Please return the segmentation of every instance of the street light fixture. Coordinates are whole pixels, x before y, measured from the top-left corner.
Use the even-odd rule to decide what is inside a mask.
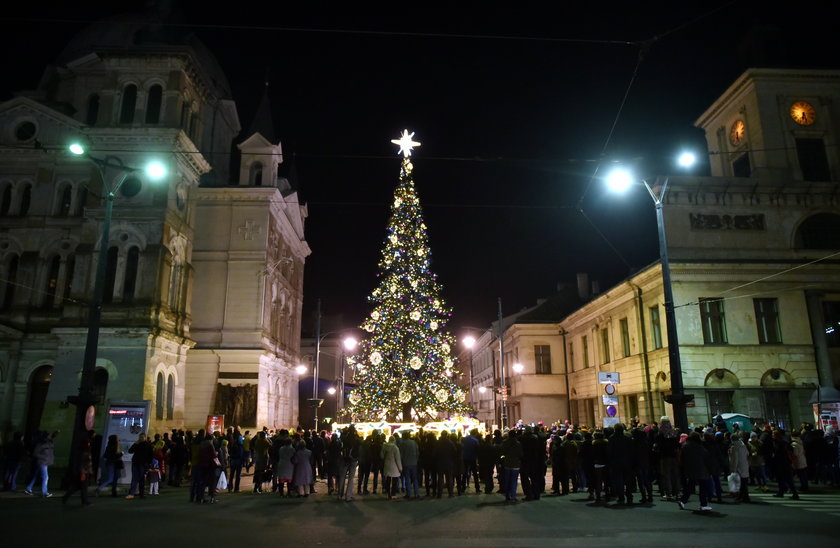
[[[155,181],[165,178],[167,174],[166,166],[159,161],[147,162],[142,169],[126,165],[118,156],[108,155],[103,158],[92,156],[85,145],[79,142],[73,142],[68,147],[69,152],[75,156],[81,157],[91,162],[97,167],[105,192],[105,206],[94,283],[93,295],[90,301],[88,317],[88,330],[83,361],[78,395],[68,397],[67,402],[76,405],[76,412],[70,454],[70,470],[77,470],[80,457],[80,444],[87,431],[92,428],[95,415],[95,405],[99,400],[94,394],[94,382],[105,278],[107,267],[108,248],[114,200],[117,192],[130,175],[143,171],[149,179]],[[113,186],[108,175],[116,171],[116,175]]]
[[[300,364],[302,365],[298,365],[295,369],[297,374],[300,375],[304,375],[308,370],[307,366]]]
[[[470,408],[475,410],[473,393],[474,391],[474,380],[473,353],[473,349],[476,343],[476,339],[473,336],[469,335],[462,339],[462,342],[469,351],[470,355],[469,362],[469,388]]]
[[[524,370],[524,366],[520,363],[516,363],[512,365],[513,372],[520,373]]]
[[[664,221],[663,204],[667,192],[669,180],[666,178],[661,182],[657,179],[652,187],[645,179],[641,180],[653,200],[656,210],[661,268],[662,272],[669,360],[669,368],[671,380],[671,394],[665,397],[665,401],[671,404],[674,412],[674,424],[680,431],[687,432],[688,426],[686,404],[694,400],[694,395],[685,394],[683,382],[677,329],[675,316],[673,292]],[[616,170],[608,176],[607,182],[610,189],[620,192],[628,189],[634,180],[631,174],[625,170]],[[690,167],[694,162],[694,157],[689,153],[684,153],[679,160],[679,164],[683,167]]]

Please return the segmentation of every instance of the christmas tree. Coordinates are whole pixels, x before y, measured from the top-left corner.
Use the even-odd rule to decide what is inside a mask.
[[[360,344],[358,353],[348,360],[354,371],[353,379],[357,385],[348,396],[350,404],[348,411],[355,420],[387,420],[423,421],[445,415],[465,414],[470,410],[464,403],[466,393],[453,382],[457,373],[454,352],[455,338],[444,329],[451,314],[441,296],[441,287],[431,269],[431,252],[419,200],[416,193],[412,174],[413,166],[409,158],[413,147],[421,145],[413,140],[414,134],[404,130],[401,139],[391,141],[399,146],[403,156],[399,184],[394,194],[386,238],[379,263],[378,284],[369,297],[374,308],[360,327],[369,334]]]

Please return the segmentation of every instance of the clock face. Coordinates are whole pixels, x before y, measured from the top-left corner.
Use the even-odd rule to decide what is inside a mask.
[[[816,118],[816,112],[813,106],[807,102],[803,101],[797,101],[790,107],[790,116],[795,122],[801,125],[809,125],[813,124]]]
[[[742,143],[745,137],[746,132],[746,128],[745,123],[741,120],[737,120],[732,126],[730,132],[730,142],[734,145],[738,145]]]

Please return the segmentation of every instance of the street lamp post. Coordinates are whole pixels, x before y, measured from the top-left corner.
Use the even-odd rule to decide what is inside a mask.
[[[317,300],[316,321],[316,331],[315,335],[316,339],[315,360],[313,375],[313,397],[308,400],[310,405],[314,411],[314,427],[317,432],[318,429],[318,409],[323,403],[323,399],[318,398],[318,388],[321,346],[322,342],[329,336],[341,332],[339,331],[330,331],[321,335],[320,328],[320,299]],[[336,413],[343,408],[344,388],[344,358],[343,353],[339,357],[340,362],[341,385],[338,390],[340,399],[337,400]],[[346,337],[343,342],[344,348],[349,351],[354,350],[358,342],[353,337]]]
[[[473,349],[477,340],[471,336],[467,336],[462,341],[469,351],[469,388],[470,408],[475,409],[473,393],[474,389]]]
[[[98,169],[105,192],[105,207],[94,281],[93,294],[89,304],[88,329],[84,354],[78,395],[68,397],[67,401],[76,406],[76,410],[70,454],[70,473],[78,467],[82,440],[88,430],[92,428],[95,415],[95,405],[98,401],[94,393],[94,382],[105,280],[113,205],[116,194],[129,175],[143,171],[151,180],[159,180],[166,176],[167,170],[161,162],[149,162],[143,170],[126,165],[119,157],[111,155],[101,158],[91,156],[82,144],[74,143],[69,146],[69,151],[74,155],[83,157],[93,163]],[[118,173],[115,184],[111,185],[108,176],[112,170]]]
[[[669,367],[671,386],[671,394],[665,397],[666,402],[672,405],[674,417],[674,425],[683,432],[687,432],[688,426],[686,404],[694,400],[694,395],[685,394],[684,389],[674,305],[673,292],[664,220],[663,206],[668,187],[669,180],[665,178],[661,183],[657,178],[653,188],[645,179],[642,182],[653,200],[655,206],[658,232],[660,258],[662,274],[669,360]],[[617,191],[625,190],[633,180],[627,172],[616,172],[609,178],[610,186]],[[693,163],[693,157],[683,155],[680,159],[680,165],[687,167]]]

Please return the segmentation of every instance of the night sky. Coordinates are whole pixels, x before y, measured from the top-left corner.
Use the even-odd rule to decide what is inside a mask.
[[[320,296],[324,316],[343,315],[339,327],[356,327],[368,309],[366,298],[375,285],[378,258],[385,234],[389,204],[400,173],[396,146],[389,142],[407,128],[422,145],[414,154],[415,180],[429,230],[434,269],[455,312],[450,327],[487,325],[496,318],[497,297],[501,297],[506,315],[551,295],[559,283],[574,284],[576,273],[585,271],[605,289],[657,258],[655,218],[651,200],[644,191],[620,199],[606,194],[595,175],[617,160],[633,164],[647,177],[676,173],[672,158],[684,148],[693,148],[702,159],[694,174],[708,174],[704,136],[692,123],[747,67],[840,68],[835,23],[840,11],[833,2],[800,2],[777,8],[766,2],[681,2],[583,3],[597,6],[572,8],[565,2],[540,2],[501,10],[477,3],[437,10],[417,4],[380,4],[378,9],[349,11],[328,2],[307,2],[306,13],[281,2],[174,2],[166,21],[192,30],[213,51],[228,76],[246,130],[268,79],[276,130],[302,199],[309,205],[306,238],[313,252],[306,262],[304,329],[311,326],[315,300]],[[20,7],[1,18],[0,41],[5,58],[0,100],[17,90],[34,88],[43,68],[58,55],[66,41],[92,20],[147,4],[143,2],[115,2],[96,8],[47,2]]]

